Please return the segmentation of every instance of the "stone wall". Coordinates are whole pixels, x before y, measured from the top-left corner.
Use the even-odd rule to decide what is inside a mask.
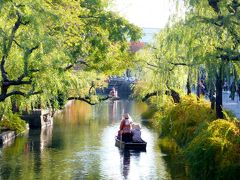
[[[51,126],[53,123],[53,119],[51,115],[51,111],[49,110],[36,109],[28,112],[24,112],[21,117],[24,120],[29,124],[30,129],[43,128],[41,127]]]
[[[10,143],[15,139],[16,135],[14,131],[4,131],[6,132],[2,132],[0,135],[0,145],[5,145],[9,143]]]

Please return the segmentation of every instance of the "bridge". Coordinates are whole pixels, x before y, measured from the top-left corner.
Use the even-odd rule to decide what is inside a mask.
[[[133,92],[132,88],[136,81],[134,77],[110,77],[109,79],[108,86],[103,91],[103,93],[101,90],[97,90],[98,95],[99,94],[103,94],[107,95],[112,89],[114,87],[118,93],[118,96],[122,99],[126,99],[130,98],[130,96]]]

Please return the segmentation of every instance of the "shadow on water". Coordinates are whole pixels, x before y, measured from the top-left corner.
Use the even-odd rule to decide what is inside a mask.
[[[160,148],[162,153],[166,154],[167,155],[162,158],[167,162],[167,167],[173,179],[177,179],[181,180],[188,179],[187,174],[188,171],[187,170],[186,162],[185,161],[182,153],[181,150],[173,139],[167,138],[162,138],[158,140],[158,144]]]

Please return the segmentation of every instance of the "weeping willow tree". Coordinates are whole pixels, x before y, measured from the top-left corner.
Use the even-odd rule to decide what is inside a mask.
[[[32,1],[30,0],[6,0],[0,2],[0,50],[1,62],[0,66],[1,76],[1,80],[0,84],[1,88],[0,101],[5,110],[13,104],[17,105],[22,108],[38,105],[42,107],[50,106],[56,104],[59,97],[84,100],[89,103],[96,102],[100,99],[91,91],[98,86],[104,86],[104,80],[108,74],[119,73],[128,67],[132,65],[131,59],[131,55],[128,50],[128,39],[135,40],[139,38],[141,34],[139,29],[115,13],[108,10],[109,1],[103,0],[49,0],[51,1],[41,0]]]
[[[199,68],[204,68],[206,72],[209,87],[216,89],[216,110],[218,118],[223,118],[222,107],[222,93],[223,77],[231,71],[233,67],[235,74],[239,74],[239,39],[240,33],[238,29],[240,24],[239,13],[239,2],[235,0],[229,1],[230,0],[217,1],[211,0],[193,1],[186,1],[186,12],[185,17],[173,23],[169,23],[169,25],[156,36],[154,43],[144,50],[143,54],[147,52],[151,58],[146,58],[140,55],[144,59],[146,68],[151,66],[153,74],[158,74],[159,84],[158,88],[155,90],[164,92],[167,86],[177,89],[183,89],[187,83],[188,87],[190,82],[197,82],[199,72]],[[149,76],[148,81],[152,82],[152,78]],[[147,89],[147,91],[152,91],[152,89]]]
[[[196,68],[201,64],[199,59],[193,59],[193,53],[198,45],[197,41],[193,36],[198,36],[193,29],[189,29],[189,28],[185,26],[185,22],[180,21],[172,25],[167,27],[159,32],[155,37],[155,42],[147,46],[144,50],[138,53],[138,58],[141,62],[145,70],[144,73],[149,75],[144,75],[143,83],[151,84],[152,88],[145,88],[145,91],[141,90],[142,96],[144,98],[149,95],[157,95],[153,92],[158,92],[159,96],[167,94],[170,90],[170,95],[172,95],[175,102],[174,95],[178,92],[183,92],[186,87],[187,82],[191,80],[192,81],[197,77],[196,73]],[[141,88],[141,84],[138,84],[136,88],[137,89]]]
[[[224,0],[220,1],[216,0],[206,0],[204,1],[190,1],[190,6],[194,8],[191,12],[192,16],[188,21],[198,22],[198,24],[205,28],[201,30],[205,31],[205,39],[207,39],[208,44],[205,46],[206,52],[202,58],[211,78],[215,80],[216,94],[216,110],[218,118],[223,118],[222,107],[222,89],[224,73],[228,70],[230,62],[235,68],[235,69],[239,69],[240,56],[239,51],[239,40],[240,36],[239,27],[240,23],[239,14],[239,9],[240,3],[236,0]],[[211,48],[211,50],[208,49]]]

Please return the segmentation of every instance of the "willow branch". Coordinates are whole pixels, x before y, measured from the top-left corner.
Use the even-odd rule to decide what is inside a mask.
[[[159,66],[152,64],[151,64],[147,62],[147,66],[148,65],[155,68],[159,68]]]
[[[7,72],[5,70],[5,66],[4,68],[5,62],[5,58],[6,58],[4,54],[2,57],[1,64],[1,68],[0,66],[1,70],[1,73],[3,81],[7,81],[8,79]]]
[[[17,12],[17,16],[18,16],[17,20],[14,25],[12,29],[10,37],[8,43],[7,47],[6,52],[4,52],[7,57],[8,55],[8,54],[12,46],[13,41],[15,36],[16,31],[17,31],[22,23],[22,19],[20,13]]]
[[[21,91],[15,90],[17,91],[13,91],[6,94],[5,98],[6,98],[13,95],[20,95],[26,97],[28,97],[34,95],[40,94],[44,91],[39,91],[33,92],[25,93]]]
[[[79,18],[84,19],[95,18],[96,19],[101,17],[99,16],[78,16]]]
[[[240,54],[236,55],[221,55],[219,56],[222,60],[227,61],[234,61],[239,62],[240,60]]]
[[[78,100],[83,101],[90,105],[95,105],[102,101],[108,100],[110,97],[111,96],[105,96],[107,97],[103,97],[99,98],[99,102],[94,103],[92,102],[91,101],[89,97],[81,98],[83,97],[70,97],[66,100]]]
[[[37,45],[27,50],[28,54],[30,55],[33,51],[39,48],[39,45]]]
[[[29,85],[33,82],[32,81],[31,79],[27,81],[23,81],[20,79],[18,80],[12,80],[5,82],[3,82],[3,85],[7,86],[18,85]]]
[[[184,62],[177,63],[169,62],[169,64],[176,66],[192,66],[192,64],[182,63]]]
[[[70,97],[66,100],[78,100],[83,101],[91,105],[95,105],[98,103],[92,103],[91,100],[87,99],[89,98],[75,97]]]
[[[24,49],[24,47],[19,44],[14,38],[13,41],[19,48]]]
[[[82,60],[77,60],[79,61],[76,61],[72,64],[71,64],[64,68],[65,72],[66,71],[70,69],[76,65],[77,64],[83,64],[87,66],[89,66],[86,61]]]
[[[151,97],[156,96],[161,93],[159,92],[161,91],[155,91],[151,93],[147,93],[142,99],[143,103],[144,102],[150,98]]]

